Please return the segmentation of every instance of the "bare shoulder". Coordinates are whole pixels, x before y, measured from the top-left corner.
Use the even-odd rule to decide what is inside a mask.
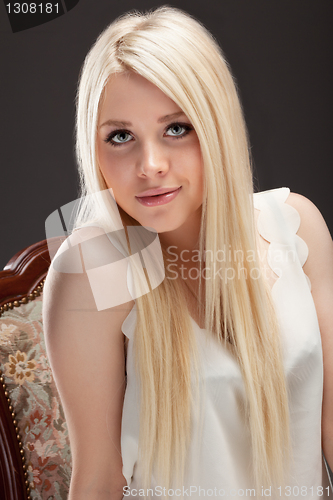
[[[52,305],[53,309],[57,306],[64,307],[69,311],[84,311],[97,312],[102,310],[113,314],[117,311],[125,317],[134,304],[129,292],[127,294],[126,267],[122,263],[124,255],[109,239],[103,228],[92,226],[81,228],[73,232],[61,245],[51,263],[46,279],[44,290],[43,307],[45,311]],[[124,300],[118,301],[112,300],[112,292],[117,291],[113,295],[119,297],[121,286],[124,290]],[[105,293],[110,293],[110,300],[102,300]],[[122,264],[123,273],[119,273],[119,268]]]
[[[104,335],[108,336],[108,342],[112,342],[111,337],[117,342],[126,340],[122,330],[122,325],[135,303],[127,289],[126,277],[117,272],[117,261],[122,255],[110,242],[104,230],[98,227],[84,227],[74,232],[63,242],[51,263],[43,289],[43,318],[45,334],[49,344],[58,342],[65,332],[68,340],[76,335],[83,336],[84,331],[88,335],[94,332],[95,341],[101,340]],[[119,298],[121,284],[128,293],[123,295],[123,300],[113,300]],[[106,293],[110,293],[109,300],[103,300]],[[107,266],[115,258],[115,266]],[[99,271],[100,265],[101,273],[90,274],[95,270]],[[120,280],[126,281],[124,285]]]
[[[326,223],[320,211],[313,202],[304,196],[291,192],[286,201],[286,203],[296,209],[300,216],[300,226],[297,233],[307,244],[309,251],[308,258],[304,266],[305,273],[309,276],[312,286],[314,292],[324,287],[324,284],[330,279],[332,279],[333,265],[333,245],[332,238]]]
[[[328,230],[327,226],[323,217],[321,213],[314,203],[311,200],[300,194],[292,192],[291,191],[286,201],[287,205],[288,204],[295,208],[299,212],[301,219],[301,224],[302,230],[309,228],[311,226],[315,226],[319,225],[318,230],[321,231],[327,232]]]

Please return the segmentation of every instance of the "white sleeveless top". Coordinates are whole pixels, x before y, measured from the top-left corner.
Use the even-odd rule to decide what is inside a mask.
[[[321,337],[315,308],[311,293],[311,285],[302,268],[307,258],[308,250],[306,243],[296,234],[300,224],[299,212],[285,202],[290,192],[289,188],[280,188],[254,194],[254,207],[260,211],[257,223],[259,233],[270,244],[267,256],[268,264],[279,277],[273,286],[272,292],[281,332],[285,370],[289,396],[291,431],[294,460],[287,488],[275,491],[255,492],[249,473],[251,458],[250,433],[241,410],[245,400],[245,390],[239,366],[231,354],[214,338],[201,329],[192,318],[192,322],[201,356],[206,389],[203,422],[200,439],[195,439],[198,430],[194,419],[191,446],[184,484],[182,491],[169,491],[170,498],[199,498],[207,496],[226,498],[304,498],[308,499],[331,498],[333,493],[321,448],[321,419],[323,384],[323,365]],[[136,498],[144,496],[140,479],[141,473],[138,458],[139,412],[140,404],[139,385],[134,368],[133,351],[133,338],[136,320],[136,305],[122,324],[122,331],[129,338],[126,364],[127,370],[127,384],[123,408],[121,438],[121,448],[123,463],[123,474],[127,481],[128,489],[122,498]],[[153,498],[167,498],[152,476]]]

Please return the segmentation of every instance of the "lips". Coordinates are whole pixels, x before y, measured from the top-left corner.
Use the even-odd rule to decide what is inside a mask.
[[[147,190],[141,193],[136,196],[138,198],[142,198],[146,197],[157,196],[159,195],[173,192],[180,188],[178,187],[180,186],[176,187],[168,187],[162,188],[164,187],[159,188],[155,188]]]
[[[159,188],[146,191],[140,194],[140,196],[136,196],[136,198],[139,202],[141,204],[148,207],[152,207],[165,204],[171,202],[177,196],[181,189],[181,186],[177,188]]]

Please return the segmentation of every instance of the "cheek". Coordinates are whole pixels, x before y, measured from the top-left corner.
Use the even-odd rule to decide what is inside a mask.
[[[203,173],[204,175],[203,162],[201,152],[199,145],[195,145],[197,146],[188,151],[184,159],[185,164],[187,169],[187,176],[198,189],[201,189],[203,182]]]
[[[204,191],[204,171],[203,162],[200,149],[198,146],[197,154],[195,155],[195,159],[193,159],[192,165],[194,170],[189,174],[192,181],[194,185],[196,202],[201,205],[203,203]]]
[[[108,150],[112,147],[108,147],[103,145],[98,147],[98,161],[100,170],[108,186],[115,190],[119,186],[124,185],[127,170],[124,166],[120,158],[115,157],[112,151]]]
[[[99,169],[103,176],[108,186],[109,187],[108,177],[108,167],[107,154],[106,154],[104,145],[101,145],[99,140],[97,143],[97,161]]]

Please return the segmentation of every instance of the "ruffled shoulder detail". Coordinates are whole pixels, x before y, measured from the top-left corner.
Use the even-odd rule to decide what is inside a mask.
[[[122,325],[121,329],[122,331],[126,336],[129,340],[133,340],[134,333],[135,329],[137,316],[136,309],[136,303],[135,303],[132,308],[128,315],[125,319]]]
[[[297,210],[289,204],[285,203],[290,193],[290,189],[286,187],[279,188],[255,193],[253,197],[254,207],[260,211],[257,222],[258,233],[270,244],[267,256],[267,260],[268,264],[275,274],[279,276],[279,280],[283,273],[289,273],[291,266],[296,260],[303,267],[307,259],[309,251],[306,242],[296,234],[300,225],[300,216]],[[311,284],[309,279],[302,270],[310,289],[311,291]],[[277,281],[273,287],[277,284]]]

